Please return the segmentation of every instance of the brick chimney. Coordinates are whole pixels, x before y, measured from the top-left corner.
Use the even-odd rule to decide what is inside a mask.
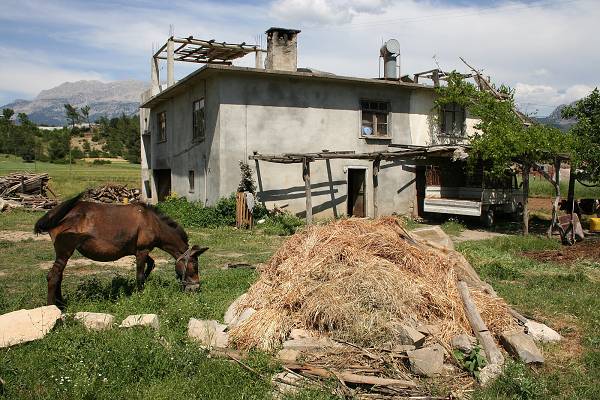
[[[297,35],[301,30],[272,27],[266,31],[267,37],[267,53],[265,66],[267,70],[297,71]]]

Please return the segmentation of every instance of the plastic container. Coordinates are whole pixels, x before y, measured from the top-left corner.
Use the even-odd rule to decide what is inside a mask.
[[[590,218],[590,232],[600,232],[600,218]]]

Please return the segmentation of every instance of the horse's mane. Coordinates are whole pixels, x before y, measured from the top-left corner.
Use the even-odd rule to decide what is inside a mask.
[[[165,214],[159,209],[156,206],[147,204],[142,205],[148,210],[154,213],[159,219],[161,221],[176,231],[184,241],[187,244],[189,240],[188,234],[177,222],[167,215]]]

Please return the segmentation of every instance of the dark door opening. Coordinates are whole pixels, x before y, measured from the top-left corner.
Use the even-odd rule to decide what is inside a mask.
[[[347,208],[347,213],[349,216],[362,217],[366,217],[365,178],[365,169],[349,168],[348,171],[348,185]]]
[[[159,169],[154,171],[154,178],[156,183],[157,195],[158,201],[162,201],[171,194],[171,169]]]
[[[416,203],[417,201],[416,215],[420,217],[424,217],[424,204],[426,188],[426,166],[416,166]]]

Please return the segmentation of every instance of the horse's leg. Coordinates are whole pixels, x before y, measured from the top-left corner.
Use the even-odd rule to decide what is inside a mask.
[[[64,300],[62,296],[61,286],[63,277],[63,272],[69,259],[72,255],[75,249],[74,240],[66,235],[64,236],[59,235],[54,242],[56,257],[52,267],[49,271],[47,276],[48,286],[47,305],[57,305],[60,307],[64,307]]]
[[[146,265],[149,251],[146,250],[142,251],[138,251],[136,254],[136,279],[138,290],[142,290],[146,276],[145,273],[144,268]]]
[[[150,274],[153,270],[155,266],[155,261],[148,255],[146,258],[146,268],[144,273],[146,280]]]

